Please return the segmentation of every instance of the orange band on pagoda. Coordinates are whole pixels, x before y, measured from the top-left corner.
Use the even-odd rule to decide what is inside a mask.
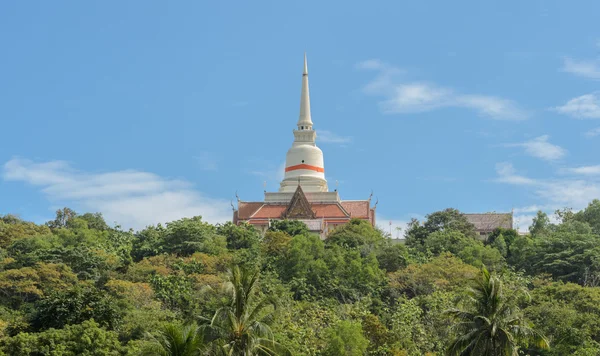
[[[306,164],[301,164],[297,165],[288,167],[285,168],[285,172],[302,169],[308,170],[312,170],[318,172],[324,173],[324,168],[319,167]]]

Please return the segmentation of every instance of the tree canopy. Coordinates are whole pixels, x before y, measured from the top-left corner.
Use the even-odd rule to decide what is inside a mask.
[[[67,208],[58,210],[55,218],[45,224],[36,224],[12,215],[0,215],[0,355],[288,355],[442,355],[454,350],[465,355],[494,354],[516,350],[531,355],[600,355],[600,202],[594,199],[584,211],[558,210],[555,218],[539,212],[528,234],[499,227],[483,241],[460,211],[450,208],[429,214],[424,221],[412,220],[405,232],[405,243],[400,243],[358,218],[336,228],[323,240],[298,220],[273,221],[264,235],[248,224],[209,224],[198,215],[129,232],[106,222],[100,213],[79,213]],[[547,340],[552,347],[546,349],[539,340]]]

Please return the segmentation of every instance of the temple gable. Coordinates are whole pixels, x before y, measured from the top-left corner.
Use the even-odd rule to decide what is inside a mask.
[[[283,214],[281,218],[288,219],[314,219],[315,215],[308,200],[305,195],[300,185],[299,184],[292,198],[288,207]]]

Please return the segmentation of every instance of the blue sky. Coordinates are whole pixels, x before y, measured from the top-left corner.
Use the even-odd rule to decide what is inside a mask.
[[[56,208],[68,206],[80,212],[101,211],[109,221],[133,228],[198,214],[213,222],[229,218],[236,190],[242,200],[261,200],[264,180],[268,190],[276,191],[298,113],[303,53],[308,53],[312,115],[325,157],[326,175],[332,187],[337,179],[342,199],[366,199],[372,190],[379,200],[378,217],[385,227],[390,219],[395,225],[449,206],[468,212],[509,211],[514,208],[520,227],[526,227],[537,208],[550,212],[565,205],[579,210],[600,193],[600,29],[598,23],[599,1],[406,2],[392,1],[357,2],[339,1],[265,2],[138,1],[54,2],[3,2],[0,7],[0,214],[13,213],[40,223],[53,217]]]

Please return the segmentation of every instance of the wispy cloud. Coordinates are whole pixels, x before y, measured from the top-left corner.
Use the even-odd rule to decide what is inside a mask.
[[[398,68],[389,65],[377,59],[371,59],[358,64],[356,68],[376,71],[377,75],[362,89],[367,94],[380,96],[384,98],[379,104],[383,113],[390,114],[421,113],[449,107],[455,107],[473,110],[481,116],[502,120],[521,120],[526,119],[531,115],[524,110],[519,108],[517,104],[510,100],[495,96],[476,94],[466,94],[457,92],[453,89],[437,85],[433,83],[416,81],[406,81],[399,77],[404,72]]]
[[[526,154],[543,160],[550,161],[557,160],[562,158],[566,155],[567,151],[563,148],[557,145],[548,142],[550,136],[546,135],[542,135],[531,140],[520,143],[511,143],[503,145],[506,147],[520,147],[524,148]]]
[[[529,205],[531,206],[518,207],[513,209],[513,213],[516,214],[532,213],[536,213],[538,211],[545,211],[553,209],[555,209],[555,207],[546,205]]]
[[[211,153],[206,151],[202,151],[204,152],[201,152],[196,156],[194,158],[198,163],[200,165],[201,169],[208,171],[217,171],[218,169],[218,161],[214,154]]]
[[[534,185],[537,183],[534,179],[528,178],[524,176],[518,175],[512,164],[507,162],[504,162],[496,164],[496,171],[498,176],[495,180],[496,182],[505,183],[516,185]]]
[[[584,133],[583,135],[588,138],[596,137],[596,136],[600,135],[600,127],[598,127],[593,129],[592,129]]]
[[[600,119],[600,92],[592,92],[594,93],[587,94],[571,99],[564,105],[553,108],[556,112],[580,119]]]
[[[201,215],[205,220],[213,223],[231,220],[231,209],[228,201],[208,197],[193,188],[191,184],[183,180],[165,178],[152,173],[132,170],[98,173],[83,172],[75,169],[65,161],[34,162],[30,160],[15,158],[3,164],[2,176],[5,181],[17,181],[27,183],[37,187],[54,204],[63,204],[87,211],[102,212],[108,222],[116,222],[125,227],[139,229],[151,224],[170,221],[186,217]]]
[[[591,79],[600,79],[600,60],[579,60],[567,57],[564,61],[562,70],[569,73],[579,76]]]
[[[341,136],[337,134],[330,131],[324,130],[318,130],[317,133],[317,140],[324,143],[345,144],[352,142],[352,137],[348,136]]]
[[[511,163],[498,163],[496,167],[497,175],[496,182],[520,186],[531,191],[532,194],[538,197],[544,206],[561,207],[570,207],[577,210],[584,208],[592,199],[600,197],[600,182],[596,180],[587,178],[585,179],[560,178],[536,179],[518,174]]]
[[[593,165],[589,166],[582,166],[564,169],[565,172],[574,174],[583,175],[600,175],[600,165]]]

